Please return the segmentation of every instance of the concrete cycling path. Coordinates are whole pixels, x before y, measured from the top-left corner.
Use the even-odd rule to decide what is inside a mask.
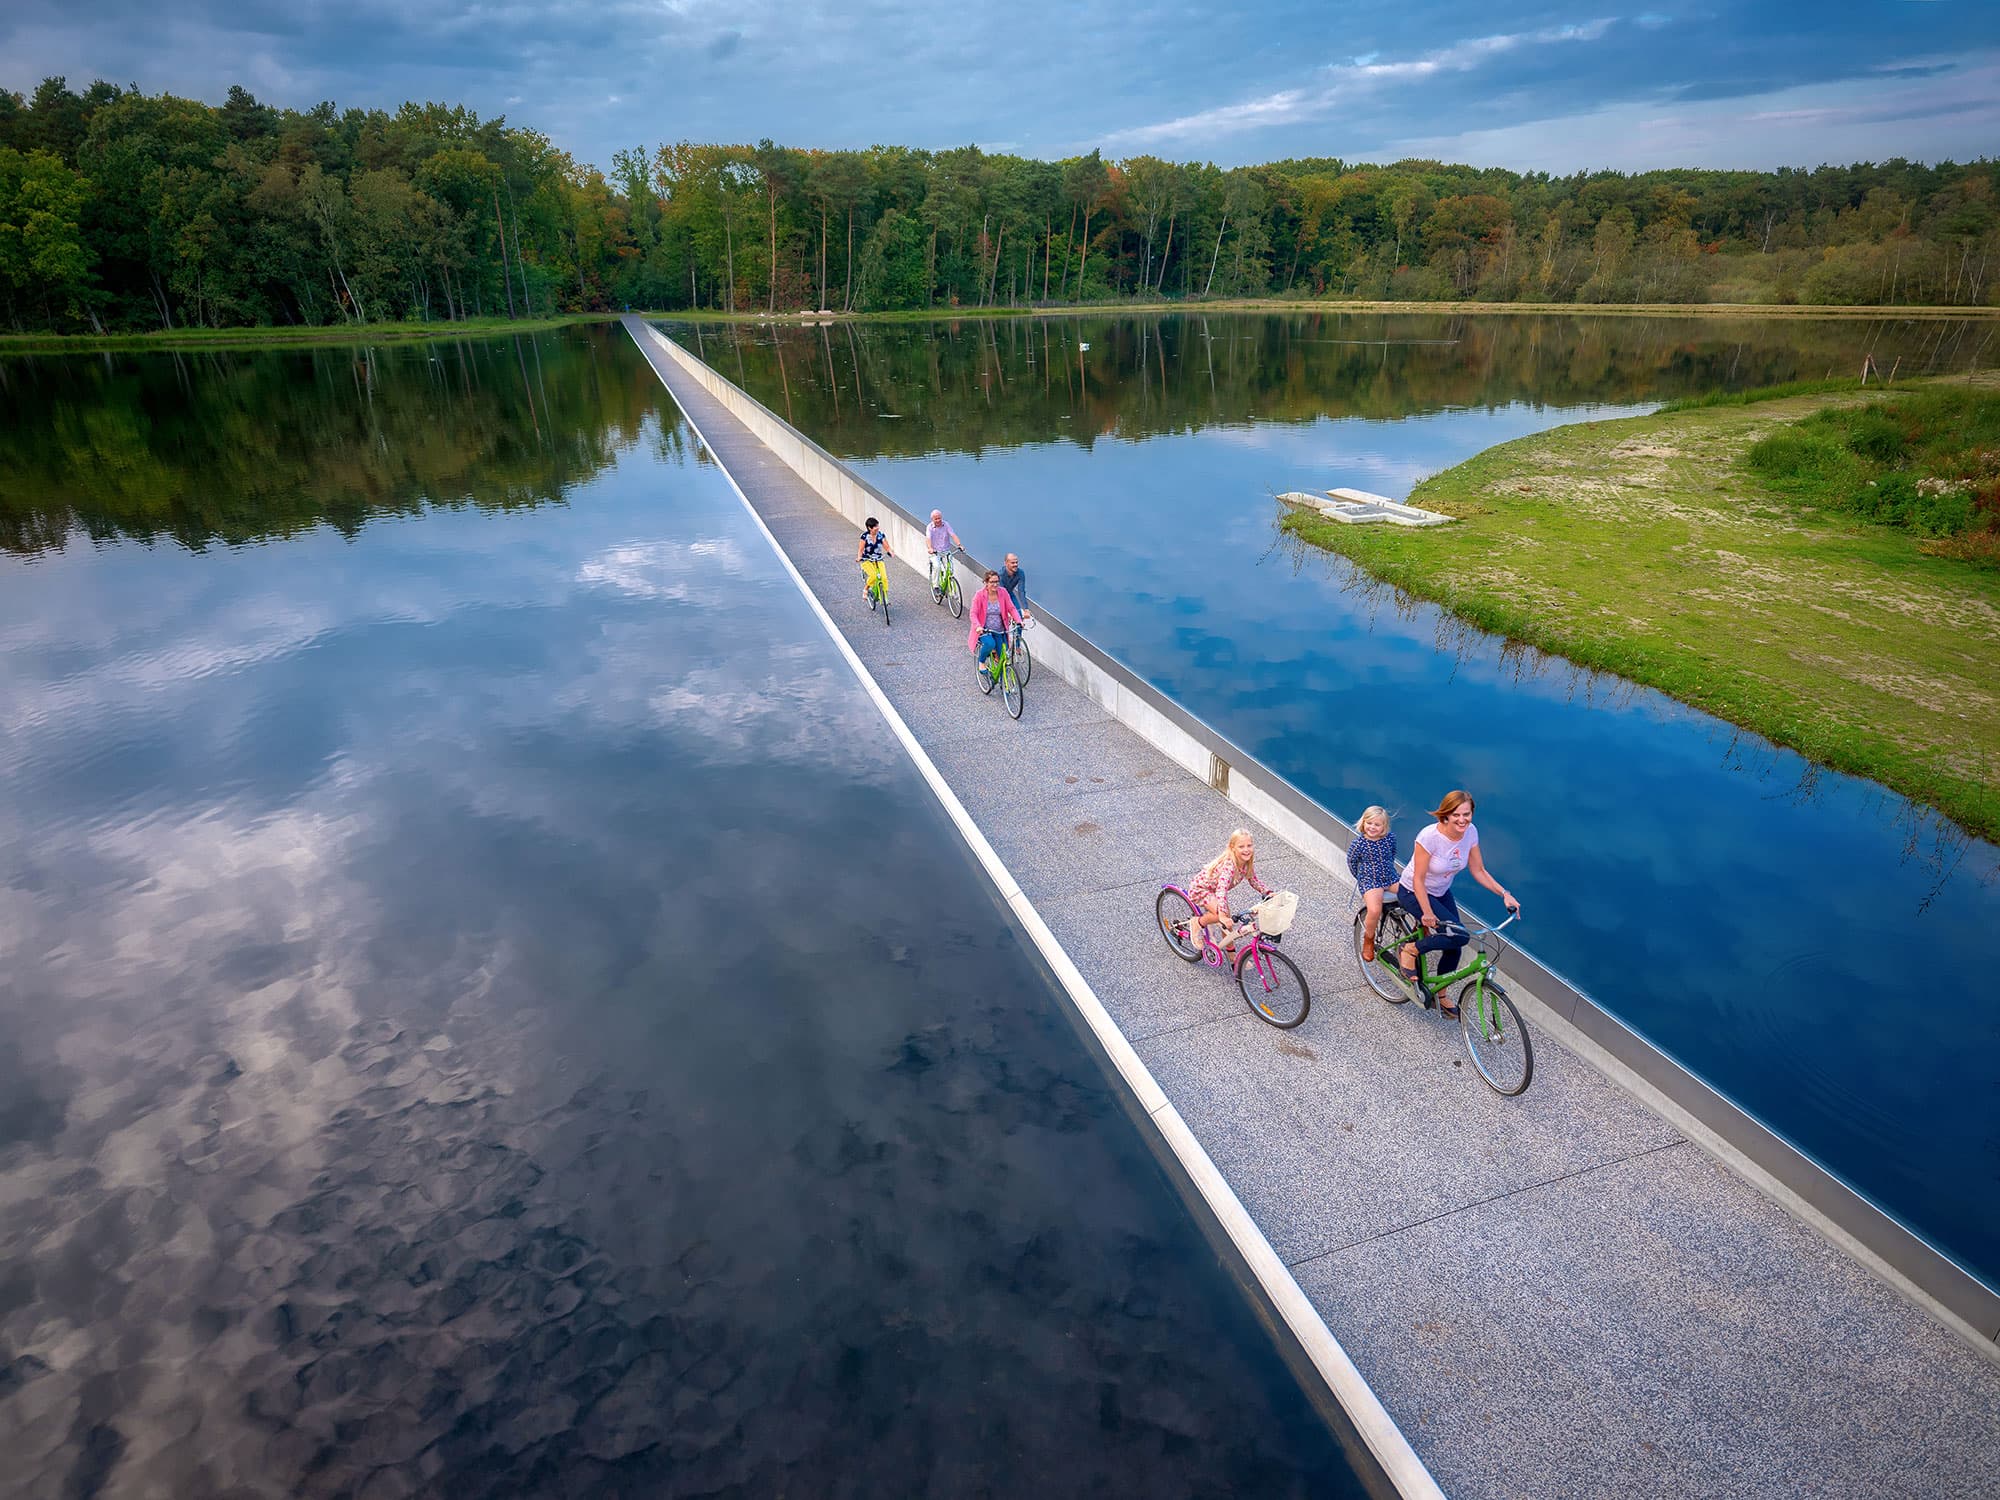
[[[1352,888],[1257,827],[1260,874],[1300,893],[1300,915],[1284,946],[1313,987],[1311,1017],[1289,1034],[1256,1021],[1224,975],[1175,960],[1155,933],[1151,903],[1163,878],[1186,879],[1244,815],[1050,672],[1032,677],[1021,722],[979,691],[965,647],[967,622],[950,619],[909,571],[891,568],[892,626],[867,609],[854,560],[856,531],[715,399],[640,336],[635,340],[935,762],[1446,1492],[1454,1496],[1845,1496],[1974,1497],[2000,1492],[2000,1370],[1713,1160],[1583,1061],[1543,1039],[1531,1090],[1514,1101],[1493,1096],[1466,1064],[1456,1028],[1413,1006],[1389,1007],[1362,986],[1348,935]],[[975,550],[998,557],[1009,539],[977,537]],[[922,515],[930,497],[909,495],[904,508]]]

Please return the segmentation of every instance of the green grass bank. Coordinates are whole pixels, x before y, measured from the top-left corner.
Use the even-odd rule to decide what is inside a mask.
[[[1344,525],[1296,510],[1282,524],[1304,541],[1348,557],[1379,579],[1493,633],[1662,691],[1835,769],[1869,778],[1939,811],[1982,838],[2000,838],[2000,565],[1979,538],[1928,537],[1781,491],[1748,463],[1759,441],[1821,410],[1880,399],[1851,387],[1739,403],[1694,405],[1632,419],[1571,425],[1498,446],[1423,482],[1410,501],[1456,517],[1455,525],[1428,530]],[[1989,394],[2000,387],[1991,374],[1970,383]]]

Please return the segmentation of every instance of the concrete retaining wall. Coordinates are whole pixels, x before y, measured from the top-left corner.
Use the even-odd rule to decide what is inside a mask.
[[[1521,949],[1511,949],[1505,966],[1509,989],[1536,1026],[1620,1084],[1710,1154],[1851,1254],[1990,1357],[2000,1361],[2000,1293],[1988,1287],[1626,1025],[1557,973]],[[1037,671],[1050,671],[1082,690],[1138,735],[1342,881],[1346,881],[1345,849],[1353,834],[1348,825],[1037,604],[1030,642]],[[857,529],[868,514],[879,518],[898,559],[922,578],[925,554],[923,527],[900,505],[672,340],[653,332],[667,354]]]

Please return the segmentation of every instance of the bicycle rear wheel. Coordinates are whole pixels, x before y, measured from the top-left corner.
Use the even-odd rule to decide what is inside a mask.
[[[1302,974],[1291,960],[1267,944],[1259,942],[1240,959],[1237,968],[1237,981],[1247,1004],[1260,1019],[1279,1029],[1294,1029],[1306,1019],[1310,1008],[1309,988]]]
[[[1030,681],[1032,670],[1032,657],[1023,632],[1017,629],[1014,638],[1013,652],[1017,665],[1020,682],[1024,686]]]
[[[1011,717],[1017,721],[1021,718],[1024,706],[1024,690],[1020,679],[1016,674],[1011,656],[1002,664],[1001,685],[1003,701]]]
[[[1402,1004],[1413,998],[1409,989],[1388,970],[1395,965],[1397,950],[1416,936],[1414,925],[1399,905],[1385,904],[1376,937],[1377,959],[1363,962],[1361,954],[1366,916],[1366,910],[1356,913],[1352,932],[1354,953],[1364,978],[1372,991],[1389,1004]]]
[[[1188,899],[1176,889],[1168,888],[1161,891],[1156,901],[1156,921],[1162,937],[1177,956],[1190,963],[1198,962],[1203,957],[1200,942],[1193,934],[1192,925],[1195,913]]]
[[[1461,985],[1458,995],[1461,1029],[1466,1048],[1476,1070],[1493,1091],[1509,1098],[1520,1094],[1528,1087],[1534,1071],[1531,1038],[1517,1008],[1503,989],[1489,978],[1482,987],[1475,981]]]
[[[961,588],[955,573],[947,579],[943,597],[943,601],[954,619],[962,617],[964,605]]]

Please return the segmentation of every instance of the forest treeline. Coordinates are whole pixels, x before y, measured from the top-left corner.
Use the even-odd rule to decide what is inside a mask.
[[[445,104],[406,104],[396,111],[274,108],[235,87],[221,106],[97,82],[80,93],[51,77],[28,98],[0,89],[0,311],[15,330],[106,330],[522,316],[623,307],[780,312],[1258,297],[1577,302],[1993,305],[2000,297],[2000,162],[1886,163],[1771,172],[1680,170],[1553,176],[1412,160],[1381,167],[1316,157],[1229,169],[1146,156],[1042,161],[966,148],[839,151],[681,143],[616,152],[608,174],[557,149],[540,133]]]

